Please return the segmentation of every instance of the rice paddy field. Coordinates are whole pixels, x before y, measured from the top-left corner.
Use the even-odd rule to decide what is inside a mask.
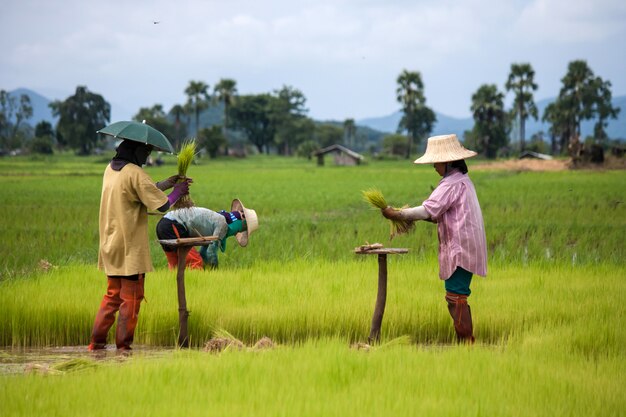
[[[406,161],[373,161],[358,167],[316,166],[315,161],[258,156],[237,160],[199,160],[187,170],[194,181],[190,192],[195,204],[216,210],[228,209],[234,197],[257,212],[261,226],[244,249],[231,240],[217,270],[186,271],[190,349],[177,349],[178,321],[175,271],[169,271],[153,230],[159,217],[151,215],[150,240],[154,270],[146,279],[146,301],[142,306],[132,357],[118,356],[113,348],[98,357],[86,351],[93,320],[105,288],[105,277],[96,267],[98,244],[98,212],[102,174],[110,156],[83,158],[60,154],[50,158],[0,158],[0,185],[3,191],[0,255],[0,416],[98,416],[120,414],[131,416],[195,416],[218,415],[277,416],[621,416],[626,405],[623,389],[626,379],[626,244],[626,172],[593,170],[544,172],[481,170],[470,160],[469,169],[481,202],[486,227],[489,255],[489,277],[474,277],[470,299],[477,343],[473,346],[457,345],[444,299],[443,283],[437,278],[437,228],[428,222],[417,223],[412,233],[389,240],[390,224],[363,200],[362,190],[378,188],[392,206],[420,205],[440,179],[432,167],[418,167]],[[353,254],[354,248],[369,242],[410,249],[407,255],[388,255],[388,293],[380,344],[366,345],[377,288],[377,257]],[[212,338],[225,334],[242,343],[216,354],[203,349]],[[170,156],[163,167],[145,167],[155,181],[176,174],[176,159]],[[270,346],[257,344],[265,337],[271,339]]]

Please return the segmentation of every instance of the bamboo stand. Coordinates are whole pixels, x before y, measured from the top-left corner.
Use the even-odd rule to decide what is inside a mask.
[[[212,236],[206,237],[183,238],[175,239],[169,239],[159,240],[160,243],[177,249],[178,260],[177,273],[177,286],[179,322],[179,330],[178,343],[179,347],[186,348],[189,346],[188,330],[188,318],[190,313],[187,309],[184,275],[186,266],[186,257],[193,246],[207,246],[219,238]]]
[[[387,288],[387,254],[403,254],[408,253],[408,249],[400,248],[384,248],[382,244],[374,244],[357,247],[354,252],[357,254],[374,254],[378,255],[378,287],[375,307],[372,319],[370,332],[367,343],[371,344],[380,340],[380,334],[384,312],[386,304]]]

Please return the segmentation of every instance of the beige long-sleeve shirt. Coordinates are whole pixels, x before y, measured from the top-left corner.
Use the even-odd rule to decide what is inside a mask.
[[[113,170],[109,164],[104,172],[100,208],[99,225],[100,239],[98,263],[98,267],[109,276],[127,276],[149,272],[153,270],[148,243],[148,210],[155,210],[164,205],[168,200],[166,194],[158,189],[148,174],[139,166],[132,164],[127,164],[119,171]]]

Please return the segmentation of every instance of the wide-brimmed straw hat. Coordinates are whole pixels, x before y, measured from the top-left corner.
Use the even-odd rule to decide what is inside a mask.
[[[251,234],[258,228],[258,218],[256,214],[255,210],[249,209],[244,206],[239,199],[234,199],[231,204],[231,211],[243,211],[245,218],[247,227],[245,231],[236,234],[235,236],[239,244],[239,245],[243,247],[247,245],[249,236]]]
[[[428,140],[426,150],[423,156],[414,161],[415,164],[425,164],[443,162],[450,162],[463,159],[470,158],[478,154],[475,152],[464,148],[457,138],[456,134],[451,134],[447,135],[443,135],[430,137]]]

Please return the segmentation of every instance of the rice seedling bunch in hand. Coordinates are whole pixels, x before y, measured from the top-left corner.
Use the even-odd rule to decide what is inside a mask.
[[[370,204],[373,208],[383,210],[389,206],[380,190],[376,189],[370,189],[362,192],[364,200]],[[414,222],[409,220],[397,219],[390,219],[390,239],[392,239],[396,236],[402,234],[407,233],[414,227]]]
[[[188,168],[191,164],[196,153],[196,144],[195,139],[189,139],[184,141],[177,157],[178,176],[186,177]],[[195,205],[189,194],[187,194],[179,199],[172,208],[176,209],[193,207]]]

